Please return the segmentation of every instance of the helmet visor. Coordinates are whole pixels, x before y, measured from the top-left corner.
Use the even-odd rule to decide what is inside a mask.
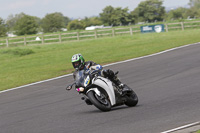
[[[81,62],[79,61],[74,62],[72,63],[74,68],[76,69],[79,68],[80,64],[81,66]]]

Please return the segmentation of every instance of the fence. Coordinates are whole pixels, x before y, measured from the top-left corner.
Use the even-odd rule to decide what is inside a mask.
[[[3,47],[23,46],[31,45],[36,44],[43,44],[60,43],[70,41],[76,41],[90,39],[95,39],[105,37],[112,37],[122,35],[131,35],[142,32],[140,30],[140,26],[130,26],[132,27],[115,28],[105,29],[89,31],[74,32],[68,33],[63,33],[46,35],[26,36],[22,37],[18,37],[10,38],[0,39],[0,48]],[[185,30],[191,28],[200,28],[200,21],[191,21],[193,22],[188,22],[170,23],[166,23],[165,26],[165,31],[168,32],[174,30]]]

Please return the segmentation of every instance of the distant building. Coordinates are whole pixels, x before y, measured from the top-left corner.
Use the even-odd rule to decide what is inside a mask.
[[[10,37],[15,37],[18,36],[13,34],[15,33],[11,32],[7,32],[7,36]]]
[[[85,30],[92,30],[99,29],[108,28],[112,28],[112,26],[106,26],[103,25],[99,26],[94,26],[86,27]]]
[[[67,31],[67,29],[65,28],[61,28],[61,31]]]

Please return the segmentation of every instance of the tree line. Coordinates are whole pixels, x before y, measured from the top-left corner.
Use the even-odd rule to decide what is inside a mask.
[[[61,13],[57,12],[48,14],[42,19],[37,17],[28,15],[24,13],[13,15],[8,16],[7,20],[0,19],[0,37],[5,36],[7,32],[11,31],[15,31],[15,35],[26,35],[35,34],[39,32],[49,33],[53,32],[57,32],[62,30],[62,28],[67,28],[67,30],[75,30],[84,29],[89,26],[96,25],[115,26],[124,25],[135,24],[139,22],[150,22],[167,20],[176,19],[185,19],[189,16],[192,18],[200,18],[200,0],[190,0],[188,4],[189,8],[180,7],[169,11],[167,11],[163,5],[163,0],[145,0],[140,3],[132,12],[127,8],[107,6],[103,9],[99,16],[95,17],[86,17],[83,19],[79,19],[71,20],[69,17],[65,16]]]

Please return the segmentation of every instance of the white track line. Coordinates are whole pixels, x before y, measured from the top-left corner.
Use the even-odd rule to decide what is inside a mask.
[[[66,75],[65,75],[53,78],[41,81],[40,81],[33,83],[21,86],[15,88],[7,89],[9,90],[0,91],[0,93],[2,93],[14,90],[26,87],[37,84],[44,83],[45,82],[54,80],[59,79],[65,77],[70,76],[73,74],[68,74]]]
[[[102,67],[106,67],[109,66],[123,63],[136,60],[145,58],[161,54],[172,51],[178,49],[194,45],[200,44],[200,42],[192,44],[190,44],[174,48],[170,49],[157,53],[145,56],[140,57],[127,60],[118,62],[105,65]],[[0,94],[6,92],[22,88],[38,84],[54,80],[69,76],[73,75],[72,74],[68,74],[66,75],[65,75],[49,79],[33,83],[21,86],[14,88],[9,89],[2,91],[0,91]]]
[[[193,123],[186,125],[173,129],[166,131],[160,133],[169,133],[173,132],[187,128],[198,125],[200,124],[200,122],[196,122],[194,123]]]

